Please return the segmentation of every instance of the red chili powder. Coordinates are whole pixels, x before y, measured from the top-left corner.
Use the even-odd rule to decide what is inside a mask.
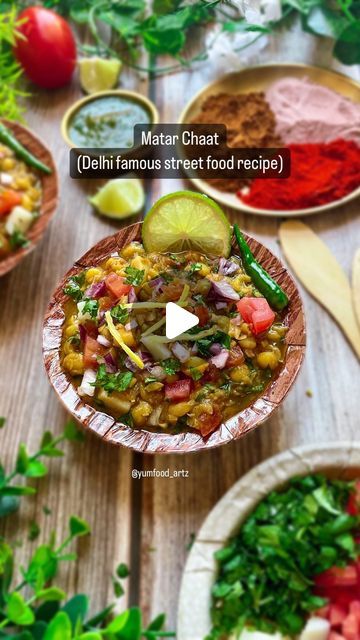
[[[257,208],[276,210],[285,210],[302,209],[326,204],[337,200],[345,196],[360,186],[360,148],[355,142],[342,139],[338,139],[329,143],[288,144],[291,154],[291,174],[289,178],[263,179],[257,178],[252,181],[248,194],[237,192],[238,197],[245,203]]]

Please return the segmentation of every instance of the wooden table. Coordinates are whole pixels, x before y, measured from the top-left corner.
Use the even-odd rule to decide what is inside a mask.
[[[84,444],[66,447],[66,457],[51,463],[50,476],[39,483],[39,495],[24,500],[19,514],[0,529],[17,539],[26,537],[25,526],[32,518],[41,523],[44,539],[54,527],[60,537],[65,534],[69,514],[76,513],[90,521],[93,535],[78,546],[83,564],[62,568],[61,584],[71,592],[83,590],[91,594],[94,610],[112,599],[110,575],[118,562],[125,561],[132,567],[125,602],[140,603],[147,617],[163,611],[168,614],[169,628],[175,628],[179,586],[190,540],[213,505],[242,474],[260,461],[286,448],[309,442],[357,439],[359,426],[359,364],[343,336],[326,313],[304,292],[308,334],[307,356],[297,382],[281,408],[265,425],[243,440],[204,454],[158,457],[135,455],[126,450],[114,448],[89,435]],[[54,93],[38,93],[30,100],[27,115],[28,124],[42,137],[53,151],[60,172],[60,201],[57,214],[41,245],[16,269],[0,281],[0,414],[8,417],[8,426],[0,435],[0,453],[8,465],[13,462],[19,442],[23,441],[34,451],[45,427],[60,433],[66,416],[48,382],[43,366],[41,348],[42,319],[50,294],[65,271],[94,243],[117,229],[118,225],[95,215],[86,199],[99,185],[83,181],[72,181],[68,175],[68,150],[61,138],[59,124],[64,111],[81,94],[75,80],[72,86]],[[197,70],[175,74],[149,83],[130,74],[123,76],[123,84],[149,95],[158,105],[164,122],[175,122],[185,102],[215,75],[209,65]],[[348,274],[355,250],[360,244],[358,201],[341,209],[306,220],[328,245]],[[242,227],[280,254],[277,238],[279,220],[232,213]],[[323,43],[316,48],[313,41],[302,36],[291,41],[291,48],[301,60],[330,66],[329,50]],[[181,181],[162,180],[147,184],[147,207],[161,194],[182,188]],[[132,469],[166,471],[185,470],[189,477],[132,479]],[[273,40],[261,59],[271,61],[285,59],[289,37]],[[29,542],[16,552],[21,560],[30,554]],[[50,507],[53,515],[43,516],[42,505]]]

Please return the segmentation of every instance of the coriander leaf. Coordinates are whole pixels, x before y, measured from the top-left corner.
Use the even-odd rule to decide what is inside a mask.
[[[18,230],[14,230],[14,231],[11,235],[9,241],[12,249],[23,248],[27,247],[30,244],[28,239],[26,237],[22,232]]]
[[[200,354],[206,357],[210,356],[210,349],[211,345],[215,343],[219,343],[224,346],[225,349],[230,349],[230,344],[231,340],[229,335],[221,331],[217,331],[216,333],[205,338],[196,341],[196,346],[197,344],[199,354]]]
[[[125,268],[125,272],[127,276],[125,282],[132,285],[136,286],[140,286],[142,283],[144,278],[145,272],[144,270],[140,270],[130,266],[129,266]]]
[[[191,274],[192,274],[201,270],[202,266],[202,263],[193,263],[190,265],[189,272]]]
[[[110,313],[113,319],[114,319],[118,322],[124,325],[126,324],[129,318],[129,311],[124,305],[118,304],[111,309]]]
[[[0,429],[4,427],[6,423],[6,421],[5,417],[0,417]]]
[[[110,394],[115,391],[121,392],[126,390],[132,382],[133,377],[133,373],[129,371],[122,373],[107,373],[105,364],[101,364],[97,372],[97,376],[94,385],[95,387],[102,388]]]
[[[354,65],[360,63],[360,20],[355,20],[349,24],[341,33],[334,47],[334,54],[341,62],[347,65]]]
[[[122,415],[118,420],[118,422],[122,423],[131,427],[133,426],[133,420],[132,415],[129,411],[128,413]]]
[[[197,381],[201,379],[204,374],[205,373],[201,371],[195,367],[191,367],[189,371],[191,376],[194,381]]]
[[[83,316],[87,313],[88,313],[92,319],[96,319],[98,314],[99,308],[99,304],[98,300],[92,299],[87,299],[84,305],[82,311]]]
[[[81,301],[83,296],[82,286],[84,282],[85,275],[82,273],[80,274],[69,278],[63,290],[64,293],[72,298],[76,302]]]
[[[173,375],[178,371],[180,370],[181,366],[180,362],[177,359],[173,358],[168,358],[160,362],[167,375]]]

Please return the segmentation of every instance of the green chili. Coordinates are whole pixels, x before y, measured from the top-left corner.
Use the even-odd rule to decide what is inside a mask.
[[[10,130],[6,127],[0,122],[0,142],[6,145],[21,159],[28,165],[36,169],[48,174],[52,174],[52,169],[43,163],[39,160],[24,147],[13,135]]]
[[[282,310],[288,305],[289,299],[284,291],[271,277],[256,260],[249,247],[244,237],[237,224],[234,224],[234,234],[237,242],[244,267],[256,287],[264,296],[273,308],[277,310]]]

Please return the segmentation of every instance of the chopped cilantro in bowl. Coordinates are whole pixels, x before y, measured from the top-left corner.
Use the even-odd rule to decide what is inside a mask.
[[[223,640],[231,636],[240,637],[243,629],[248,628],[271,634],[278,632],[285,636],[295,637],[303,630],[308,619],[328,603],[323,591],[317,589],[317,580],[332,571],[334,567],[339,567],[346,571],[347,566],[358,558],[360,550],[358,542],[360,530],[360,517],[357,509],[349,508],[354,490],[354,482],[329,479],[322,475],[309,475],[304,477],[292,479],[285,488],[273,491],[261,501],[240,527],[239,531],[215,555],[217,563],[217,576],[212,588],[212,604],[211,608],[212,630],[206,640]]]

